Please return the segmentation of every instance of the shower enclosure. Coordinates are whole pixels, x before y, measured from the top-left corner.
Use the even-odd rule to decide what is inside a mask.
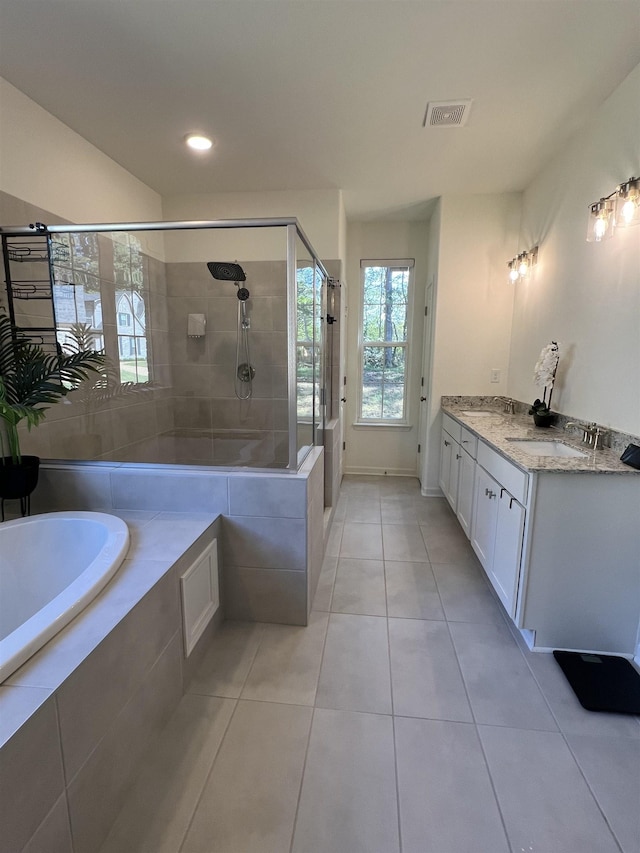
[[[16,331],[52,349],[104,349],[109,361],[103,375],[69,394],[64,404],[51,408],[44,423],[23,438],[23,448],[44,458],[295,470],[314,444],[322,444],[322,431],[334,394],[324,391],[331,368],[326,363],[325,328],[332,281],[295,218],[204,221],[10,227],[0,229],[6,287],[6,306]]]

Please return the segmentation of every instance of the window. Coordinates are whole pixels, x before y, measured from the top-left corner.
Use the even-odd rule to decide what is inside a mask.
[[[414,260],[372,260],[361,261],[362,297],[362,317],[360,343],[360,387],[358,421],[364,423],[406,424],[406,393],[408,354],[408,324],[409,306]]]
[[[149,380],[147,313],[148,286],[145,280],[145,269],[144,260],[139,240],[132,234],[120,234],[115,237],[113,244],[113,266],[114,270],[120,381],[142,384]]]
[[[296,272],[297,298],[297,337],[296,342],[297,362],[297,409],[298,419],[311,421],[313,414],[313,396],[314,366],[316,359],[314,332],[314,267],[310,262],[300,261]]]
[[[149,281],[140,242],[135,235],[115,231],[110,242],[105,237],[102,250],[98,234],[76,233],[57,235],[57,239],[63,249],[53,260],[54,285],[53,290],[58,341],[63,347],[104,349],[108,358],[119,364],[111,373],[123,383],[143,384],[149,381],[150,363],[150,348],[148,322]],[[104,328],[103,309],[106,305],[106,317],[112,317],[115,308],[115,328],[112,319]]]

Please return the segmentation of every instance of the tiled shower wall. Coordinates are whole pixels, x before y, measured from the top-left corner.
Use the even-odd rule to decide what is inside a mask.
[[[173,367],[172,402],[176,440],[182,449],[178,461],[186,463],[226,465],[246,449],[247,458],[242,464],[257,465],[264,461],[282,466],[288,463],[287,338],[286,261],[256,262],[241,262],[247,278],[243,285],[251,292],[247,305],[250,322],[249,334],[251,363],[255,369],[250,400],[237,400],[234,389],[239,299],[234,282],[214,281],[204,262],[167,264],[167,306],[170,356]],[[206,334],[201,338],[188,338],[187,321],[189,313],[204,314],[206,319]]]

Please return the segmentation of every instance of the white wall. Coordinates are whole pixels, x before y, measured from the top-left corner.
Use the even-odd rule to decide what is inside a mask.
[[[521,199],[520,194],[446,196],[442,198],[430,231],[430,274],[436,276],[436,298],[427,444],[426,476],[421,479],[424,494],[438,494],[440,399],[442,395],[504,395],[507,389],[514,288],[508,279],[506,263],[516,252]],[[500,382],[491,384],[490,377],[492,369],[500,370]],[[432,257],[437,245],[437,260]]]
[[[298,191],[245,192],[170,196],[163,199],[163,218],[168,221],[285,217],[296,217],[320,259],[344,259],[343,234],[344,209],[341,192],[337,190]],[[252,229],[247,238],[237,234],[220,235],[220,248],[243,260],[279,260],[286,256],[278,236],[260,229]],[[209,243],[206,248],[197,232],[188,232],[176,240],[167,240],[168,259],[177,262],[210,259],[211,252],[217,249]]]
[[[6,81],[0,78],[0,190],[71,222],[155,221],[162,218],[161,200],[159,195]],[[4,223],[18,226],[29,223]]]
[[[617,184],[640,174],[640,69],[639,65],[600,108],[592,120],[534,180],[524,194],[520,243],[523,250],[539,242],[539,262],[529,282],[516,285],[508,390],[510,395],[527,402],[542,394],[532,383],[533,368],[542,347],[552,339],[560,343],[561,359],[551,407],[559,412],[640,436],[640,226],[615,232],[613,238],[598,245],[585,242],[589,204],[612,192]]]
[[[347,232],[347,260],[346,277],[348,293],[347,338],[347,379],[345,413],[345,434],[346,446],[344,469],[346,473],[397,474],[416,476],[416,457],[418,440],[418,430],[424,298],[427,267],[426,258],[427,222],[379,222],[375,223],[350,223]],[[359,316],[361,299],[360,288],[360,259],[378,259],[415,258],[414,291],[414,303],[409,371],[408,410],[409,429],[394,427],[354,427],[357,413],[358,353]]]

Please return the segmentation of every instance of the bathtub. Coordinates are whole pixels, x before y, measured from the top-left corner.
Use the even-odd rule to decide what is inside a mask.
[[[126,555],[129,544],[129,534],[126,523],[117,517],[102,513],[74,511],[47,513],[0,524],[0,684],[69,622],[94,599],[116,572]]]

